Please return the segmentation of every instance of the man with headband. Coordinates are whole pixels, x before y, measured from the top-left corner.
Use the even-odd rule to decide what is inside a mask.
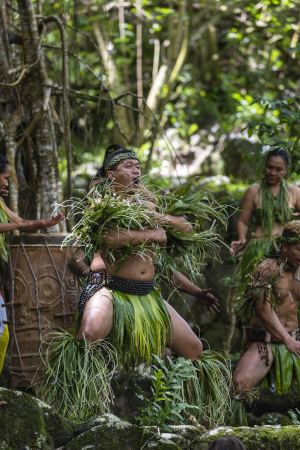
[[[159,290],[154,289],[155,281],[154,277],[155,273],[153,251],[146,258],[136,254],[122,262],[116,257],[114,262],[108,259],[104,250],[101,255],[96,254],[90,266],[93,273],[98,273],[102,278],[104,274],[104,268],[107,272],[109,289],[97,286],[97,276],[88,278],[91,282],[85,285],[80,297],[78,306],[79,314],[83,316],[78,337],[84,337],[90,341],[107,338],[115,327],[114,323],[116,315],[117,296],[127,292],[139,295],[151,295]],[[100,182],[109,179],[112,187],[117,195],[125,191],[127,195],[142,190],[142,196],[148,198],[153,195],[145,188],[141,186],[140,180],[141,174],[139,161],[135,153],[120,146],[110,146],[106,152],[104,163],[93,182]],[[192,360],[200,358],[203,348],[201,342],[181,316],[167,303],[155,297],[162,318],[163,326],[159,328],[155,327],[154,333],[161,334],[161,341],[166,343],[179,355]],[[185,217],[166,215],[156,213],[159,228],[148,230],[122,230],[122,233],[111,230],[105,235],[106,246],[119,249],[126,245],[134,247],[146,241],[155,244],[165,245],[167,239],[164,225],[171,226],[185,233],[190,233],[194,230]],[[182,291],[194,296],[212,312],[212,308],[218,311],[219,302],[210,292],[210,289],[200,289],[181,274],[177,272],[171,277],[174,284]],[[82,260],[76,264],[74,258],[69,264],[69,268],[78,275],[86,274],[89,269]],[[170,327],[172,331],[172,341],[168,338],[167,334]],[[147,203],[155,210],[155,204],[148,201]],[[77,254],[76,260],[80,259]]]
[[[242,401],[261,380],[265,379],[268,385],[275,385],[278,395],[288,392],[293,377],[300,383],[300,342],[297,312],[299,301],[300,280],[299,276],[300,258],[300,221],[292,221],[285,225],[282,234],[282,238],[278,238],[280,246],[279,254],[267,257],[257,268],[253,276],[249,274],[249,283],[243,297],[239,299],[239,312],[242,317],[253,316],[249,326],[244,327],[244,335],[246,341],[244,354],[237,366],[233,379],[235,392],[235,399]]]

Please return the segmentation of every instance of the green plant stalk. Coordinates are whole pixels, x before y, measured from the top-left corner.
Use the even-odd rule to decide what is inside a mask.
[[[47,347],[46,354],[42,355],[43,369],[41,380],[37,383],[39,392],[46,403],[55,407],[58,412],[64,417],[76,419],[85,420],[92,416],[109,410],[110,402],[112,395],[110,381],[117,366],[116,350],[106,341],[100,340],[92,343],[85,340],[77,340],[73,334],[67,331],[54,331],[50,329],[47,333],[45,343]]]

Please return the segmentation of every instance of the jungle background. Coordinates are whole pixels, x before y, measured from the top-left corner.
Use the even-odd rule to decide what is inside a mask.
[[[145,184],[171,189],[190,179],[209,190],[219,202],[238,207],[247,186],[255,181],[255,160],[264,147],[277,141],[291,152],[293,162],[289,175],[291,182],[298,184],[300,121],[298,102],[300,85],[299,0],[230,1],[226,0],[138,0],[134,1],[63,0],[0,0],[0,150],[9,160],[12,170],[8,203],[11,209],[25,219],[49,218],[54,207],[84,189],[102,164],[105,148],[112,143],[119,143],[135,150],[141,160]],[[232,275],[237,261],[224,245],[221,251],[222,264],[209,261],[202,266],[206,282],[199,280],[199,286],[208,286],[221,302],[221,313],[212,316],[189,296],[181,297],[175,293],[170,301],[194,329],[200,329],[201,336],[208,341],[211,348],[224,348],[237,358],[241,351],[241,336],[239,328],[235,326],[230,346],[228,339],[230,332],[230,315],[227,309],[228,281]],[[226,245],[236,238],[237,212],[231,215],[228,228],[220,230]],[[8,293],[7,279],[3,263],[1,269],[1,287]],[[59,231],[66,232],[73,224],[64,222]],[[167,298],[171,291],[164,292]]]

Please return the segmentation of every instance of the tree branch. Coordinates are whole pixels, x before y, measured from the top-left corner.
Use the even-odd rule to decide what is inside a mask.
[[[47,17],[42,18],[42,23],[47,24],[53,21],[57,26],[60,32],[62,45],[62,50],[63,68],[62,73],[63,95],[63,113],[64,117],[65,139],[67,166],[68,178],[67,187],[67,194],[70,199],[72,195],[72,187],[71,172],[72,168],[71,155],[71,140],[70,121],[69,96],[69,87],[68,64],[68,50],[66,34],[62,21],[56,16],[52,15]]]

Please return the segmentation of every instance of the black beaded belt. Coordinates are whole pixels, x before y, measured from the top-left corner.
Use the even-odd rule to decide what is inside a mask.
[[[101,274],[103,273],[95,274],[90,270],[86,278],[86,283],[83,287],[79,297],[78,304],[77,308],[80,316],[83,316],[83,314],[86,302],[99,290],[104,287],[114,290],[129,294],[138,295],[148,295],[153,289],[157,281],[154,279],[150,281],[142,281],[130,280],[116,276],[106,275]]]

